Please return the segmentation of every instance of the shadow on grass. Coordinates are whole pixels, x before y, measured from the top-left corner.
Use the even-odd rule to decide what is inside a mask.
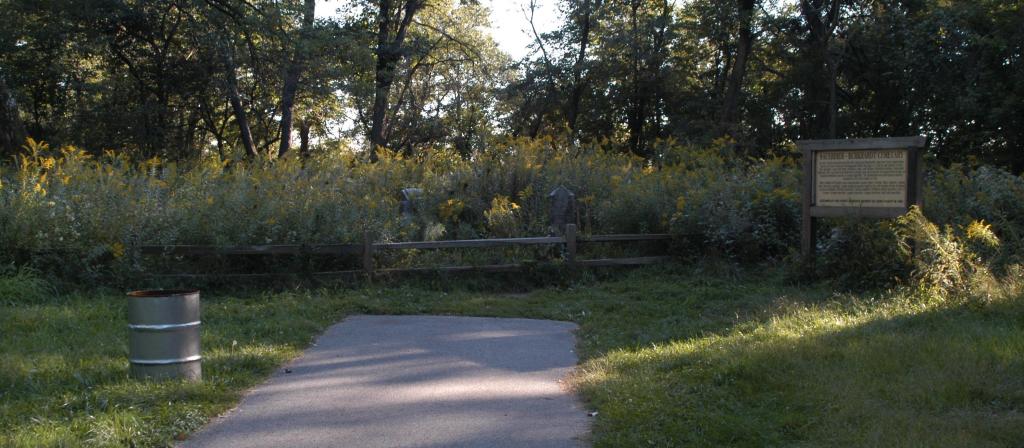
[[[747,342],[740,335],[755,334],[783,310],[812,308],[831,297],[826,288],[787,286],[773,272],[735,272],[723,274],[706,268],[672,265],[619,274],[586,276],[564,285],[514,294],[496,293],[484,286],[448,284],[439,289],[413,282],[325,289],[242,290],[231,294],[220,291],[203,291],[203,327],[204,381],[201,385],[147,384],[127,380],[127,335],[122,296],[102,295],[46,307],[11,307],[0,319],[3,328],[16,336],[0,340],[0,354],[11,369],[0,374],[4,406],[0,408],[0,432],[31,433],[38,428],[59,428],[61,440],[84,440],[102,426],[109,439],[162,444],[180,431],[187,432],[234,403],[238,395],[309,344],[321,329],[350,313],[379,314],[428,314],[542,318],[579,323],[578,347],[585,366],[604,376],[591,380],[587,396],[599,405],[600,432],[608,434],[606,446],[654,445],[672,446],[681,441],[751,441],[764,442],[802,440],[820,412],[803,409],[820,404],[764,393],[751,393],[759,402],[744,401],[732,384],[751,383],[761,368],[781,369],[770,359],[725,362],[712,354],[725,351],[724,359],[744,353],[740,348],[714,348],[728,341]],[[708,345],[677,352],[675,341]],[[785,343],[762,343],[785,356]],[[764,435],[735,437],[736,433]],[[93,417],[108,423],[90,423]],[[715,436],[715,428],[727,431]]]
[[[583,365],[580,388],[603,411],[599,425],[601,446],[626,446],[652,443],[659,446],[761,446],[778,445],[847,446],[1012,446],[1019,442],[1024,422],[1024,328],[1019,324],[1024,313],[1020,305],[1012,304],[981,310],[947,306],[914,313],[911,306],[881,305],[871,311],[852,312],[826,307],[811,307],[786,314],[747,330],[734,329],[725,335],[682,339],[660,347],[614,352]]]
[[[161,445],[180,432],[189,432],[236,401],[241,392],[267,376],[274,368],[298,353],[320,329],[333,321],[343,307],[335,300],[304,300],[307,295],[282,293],[244,298],[204,295],[203,321],[204,382],[198,383],[134,381],[128,378],[128,334],[124,296],[116,295],[71,296],[64,301],[44,304],[19,304],[0,308],[0,362],[4,368],[0,369],[0,446],[32,446],[70,444]]]

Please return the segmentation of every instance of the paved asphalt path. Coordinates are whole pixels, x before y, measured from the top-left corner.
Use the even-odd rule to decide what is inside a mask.
[[[237,408],[224,415],[183,443],[183,447],[389,447],[587,447],[589,425],[585,411],[562,383],[577,361],[571,323],[541,320],[427,316],[353,316],[328,329],[304,355],[268,380],[249,392]]]

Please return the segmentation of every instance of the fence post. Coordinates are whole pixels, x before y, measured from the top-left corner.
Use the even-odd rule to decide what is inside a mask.
[[[802,149],[802,166],[803,174],[801,196],[802,219],[801,222],[801,252],[805,275],[813,271],[816,246],[817,218],[811,216],[811,207],[813,204],[813,190],[814,152],[809,149]]]
[[[566,242],[566,262],[571,268],[575,263],[576,253],[577,249],[576,226],[575,224],[567,224],[565,231],[564,238]]]
[[[363,240],[363,266],[364,270],[367,275],[372,275],[374,271],[373,248],[373,243],[370,231],[364,231]]]

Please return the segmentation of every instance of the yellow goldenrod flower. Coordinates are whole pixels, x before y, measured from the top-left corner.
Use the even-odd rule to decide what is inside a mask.
[[[461,200],[455,199],[449,199],[440,205],[438,215],[441,219],[457,221],[459,216],[466,205]]]
[[[125,255],[125,247],[121,242],[116,242],[110,245],[110,252],[115,259],[119,259]]]
[[[966,230],[966,235],[968,239],[979,241],[989,246],[994,247],[999,245],[999,239],[991,229],[991,226],[983,220],[975,220],[969,224]]]

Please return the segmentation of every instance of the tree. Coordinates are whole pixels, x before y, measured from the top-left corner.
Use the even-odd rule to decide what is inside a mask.
[[[610,138],[635,154],[646,154],[650,140],[665,136],[664,118],[670,50],[676,37],[673,4],[665,0],[591,1],[565,2],[563,8],[567,22],[556,31],[542,35],[535,33],[535,46],[539,54],[532,60],[524,62],[526,75],[520,82],[510,85],[508,99],[521,102],[518,112],[509,117],[513,132],[534,136],[542,132],[559,133],[568,128],[572,133],[591,139]]]
[[[4,73],[0,69],[0,154],[13,154],[17,152],[18,148],[25,140],[26,135],[23,123],[20,118],[20,112],[17,105],[17,101],[6,85]]]
[[[253,140],[246,110],[242,104],[237,81],[237,69],[234,60],[234,50],[229,42],[224,42],[221,49],[223,61],[225,82],[229,102],[230,102],[246,156],[250,158],[255,158],[257,154]]]
[[[799,7],[806,30],[801,52],[805,76],[804,86],[806,120],[804,124],[804,135],[817,138],[837,138],[837,80],[841,56],[839,50],[832,45],[835,32],[841,22],[842,0],[800,0]]]
[[[756,0],[736,0],[738,12],[738,28],[735,55],[728,78],[728,85],[723,103],[721,117],[721,128],[725,134],[734,135],[738,132],[738,105],[740,101],[742,87],[746,75],[749,57],[752,49],[754,37],[752,30],[752,24]]]
[[[603,91],[598,94],[605,97],[594,105],[608,111],[597,115],[596,127],[605,127],[617,131],[609,136],[619,139],[623,136],[626,149],[636,155],[648,156],[649,144],[652,140],[666,136],[664,123],[670,50],[677,36],[677,27],[673,17],[674,5],[666,0],[631,0],[607,3],[601,10],[599,33],[595,40],[594,48],[595,60],[601,62],[591,68],[596,77],[594,81],[603,83]],[[593,130],[605,135],[609,133]]]
[[[467,157],[484,146],[485,139],[492,134],[493,123],[492,106],[494,102],[493,92],[507,75],[507,61],[485,30],[489,16],[483,8],[473,5],[456,5],[451,0],[435,2],[415,20],[409,34],[408,57],[396,68],[394,93],[385,134],[393,149],[412,154],[429,146],[446,145]]]
[[[594,9],[600,7],[600,0],[583,0],[570,10],[576,30],[578,45],[575,59],[572,66],[572,90],[567,101],[566,112],[567,127],[575,134],[577,129],[577,123],[586,82],[584,78],[587,62],[588,49],[591,40],[592,20]]]
[[[350,13],[339,20],[315,19],[315,0],[172,0],[160,2],[95,0],[67,1],[0,0],[0,152],[16,153],[27,135],[57,147],[73,143],[95,153],[110,149],[138,158],[190,159],[215,154],[225,158],[287,155],[298,137],[300,153],[367,142],[371,160],[380,146],[412,155],[442,145],[468,156],[505,134],[525,137],[568,133],[570,142],[600,141],[647,158],[657,158],[655,140],[669,138],[702,145],[728,134],[748,156],[764,156],[793,139],[924,134],[932,137],[931,152],[945,162],[990,162],[1024,171],[1024,59],[1024,0],[560,0],[563,22],[550,33],[533,28],[533,53],[521,61],[510,62],[486,33],[487,12],[473,0],[363,0],[348,3]]]
[[[387,146],[385,137],[386,115],[390,104],[389,99],[391,88],[395,78],[395,69],[403,56],[405,39],[414,16],[426,5],[426,0],[405,0],[397,3],[393,0],[376,0],[377,12],[376,16],[377,34],[375,57],[374,100],[371,116],[371,127],[369,137],[369,157],[371,161],[377,161],[377,148]]]
[[[304,6],[302,14],[301,26],[298,37],[295,41],[293,53],[285,73],[281,96],[281,107],[280,144],[277,156],[282,157],[290,150],[292,127],[292,112],[300,77],[303,71],[311,32],[315,18],[315,0],[304,0]],[[308,132],[304,141],[304,146],[308,146]]]

